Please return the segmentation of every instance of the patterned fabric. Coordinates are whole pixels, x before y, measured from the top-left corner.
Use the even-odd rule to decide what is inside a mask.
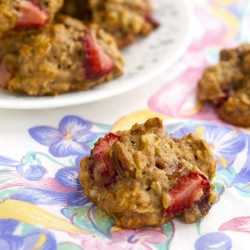
[[[23,125],[19,126],[19,138],[15,126],[1,129],[0,148],[0,249],[9,250],[30,249],[43,250],[79,250],[83,249],[98,250],[108,249],[113,250],[190,249],[200,250],[207,249],[225,250],[232,249],[250,249],[250,135],[249,130],[234,127],[221,121],[209,105],[196,102],[195,95],[197,82],[204,68],[217,62],[219,48],[235,46],[250,39],[250,2],[246,0],[193,0],[196,17],[194,37],[188,49],[176,65],[181,71],[170,81],[166,81],[164,85],[150,94],[146,109],[138,111],[136,105],[132,112],[116,119],[110,114],[110,123],[102,124],[102,114],[93,114],[94,120],[87,119],[84,113],[76,112],[74,108],[57,111],[53,109],[40,113],[39,119],[26,119],[23,111]],[[80,160],[89,153],[96,140],[108,132],[126,127],[153,115],[157,115],[164,119],[164,126],[171,136],[180,137],[192,132],[207,140],[218,162],[217,176],[213,180],[219,199],[207,216],[195,224],[188,225],[177,218],[161,227],[136,230],[125,230],[115,227],[113,219],[87,200],[78,180],[78,175]],[[6,122],[1,117],[1,123]]]

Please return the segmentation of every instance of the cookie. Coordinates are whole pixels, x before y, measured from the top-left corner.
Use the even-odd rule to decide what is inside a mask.
[[[123,0],[119,1],[115,0],[76,0],[72,1],[70,0],[66,0],[64,6],[62,10],[65,13],[81,19],[82,20],[96,23],[100,24],[105,31],[109,32],[113,35],[117,42],[119,48],[123,48],[127,45],[134,43],[137,36],[146,36],[154,29],[160,25],[152,17],[152,9],[151,4],[149,0]]]
[[[63,5],[63,0],[0,0],[0,37],[8,35],[23,34],[39,31],[45,27],[49,22],[53,21],[55,15]]]
[[[227,122],[233,125],[246,127],[250,126],[250,79],[249,75],[250,69],[250,44],[244,44],[232,49],[223,49],[220,53],[220,60],[218,64],[205,69],[203,74],[198,84],[197,95],[198,99],[202,101],[207,101],[212,102],[220,117]]]
[[[121,54],[117,47],[116,43],[112,36],[96,25],[92,25],[87,27],[80,21],[67,16],[59,15],[54,23],[41,33],[28,36],[21,36],[3,37],[0,41],[0,70],[1,74],[0,85],[13,92],[24,93],[30,95],[56,95],[73,90],[86,90],[105,81],[108,81],[122,74],[124,61]]]
[[[110,216],[114,218],[116,226],[124,228],[140,228],[150,226],[160,226],[177,216],[182,215],[187,223],[193,223],[197,221],[208,213],[211,207],[217,201],[217,196],[213,191],[214,186],[210,184],[216,172],[216,162],[210,149],[205,140],[200,139],[194,134],[190,134],[179,139],[169,136],[163,127],[162,121],[158,118],[151,118],[143,124],[134,124],[130,130],[120,131],[114,134],[110,133],[96,142],[89,156],[82,159],[80,164],[79,179],[86,195],[90,201],[96,204]]]

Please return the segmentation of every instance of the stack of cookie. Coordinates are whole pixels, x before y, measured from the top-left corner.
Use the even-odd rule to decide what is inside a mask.
[[[86,90],[105,81],[109,81],[123,73],[124,62],[119,48],[133,42],[135,37],[140,34],[147,35],[156,25],[150,16],[151,9],[148,1],[116,1],[112,0],[102,1],[78,1],[48,0],[0,0],[0,86],[14,92],[32,95],[56,95],[73,90]]]

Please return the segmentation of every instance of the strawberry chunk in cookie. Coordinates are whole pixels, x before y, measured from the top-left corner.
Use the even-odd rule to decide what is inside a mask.
[[[15,29],[31,29],[40,28],[44,27],[49,20],[49,14],[43,9],[33,0],[29,0],[25,1],[21,1],[20,3],[19,10],[19,17],[15,27]]]
[[[106,75],[112,71],[114,67],[114,63],[110,56],[106,53],[102,47],[98,44],[97,39],[94,32],[91,32],[91,30],[87,30],[84,32],[83,41],[83,45],[85,53],[85,56],[83,64],[86,70],[86,78],[89,79],[97,79],[102,77]]]
[[[9,80],[11,79],[11,75],[7,68],[5,64],[1,63],[0,66],[0,87],[5,88],[7,88]]]
[[[53,22],[55,16],[61,8],[65,0],[0,0],[0,37],[17,36],[24,36],[37,33],[43,30],[48,24]]]
[[[190,208],[195,204],[199,203],[208,193],[209,195],[210,188],[210,184],[208,179],[203,175],[197,172],[190,172],[190,173],[181,177],[175,185],[168,193],[170,197],[171,202],[169,207],[163,210],[164,215],[167,216],[173,216],[177,215]]]
[[[93,161],[90,167],[90,170],[93,175],[93,177],[96,181],[104,184],[108,184],[112,182],[115,179],[116,173],[114,165],[112,162],[111,153],[113,143],[119,140],[120,138],[119,136],[112,133],[107,134],[104,138],[100,138],[95,144],[95,147],[92,149],[91,154]]]

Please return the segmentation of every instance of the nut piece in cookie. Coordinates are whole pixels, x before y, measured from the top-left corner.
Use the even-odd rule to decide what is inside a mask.
[[[158,118],[151,118],[143,124],[134,124],[130,130],[120,131],[114,134],[110,133],[96,142],[89,157],[82,158],[79,175],[79,180],[86,194],[90,201],[96,204],[108,214],[114,218],[116,226],[127,228],[140,228],[148,226],[159,226],[171,220],[176,216],[182,215],[187,223],[193,223],[197,221],[208,213],[211,207],[217,201],[217,196],[213,191],[214,186],[210,184],[216,172],[216,162],[210,149],[205,141],[199,138],[194,134],[190,134],[179,139],[171,137],[163,128],[162,121]]]
[[[77,0],[73,1],[69,0],[66,0],[62,10],[63,13],[70,15],[81,20],[89,22],[98,23],[105,31],[109,32],[113,35],[117,42],[119,49],[127,45],[134,43],[137,36],[145,36],[149,34],[152,30],[158,27],[158,22],[153,19],[152,14],[152,9],[151,4],[149,0],[122,0],[118,1],[110,0]]]
[[[0,77],[0,86],[4,87],[13,92],[21,93],[25,93],[29,95],[55,95],[73,90],[85,90],[106,81],[109,81],[123,73],[123,68],[124,62],[121,54],[117,47],[116,43],[112,36],[106,32],[97,25],[86,26],[80,21],[67,16],[58,15],[54,23],[40,33],[27,36],[17,36],[3,37],[0,41],[0,72],[2,73]]]
[[[234,125],[246,127],[250,126],[250,80],[249,76],[250,68],[250,44],[244,44],[233,49],[225,49],[220,52],[220,62],[216,65],[206,68],[198,84],[197,96],[199,100],[212,102],[220,117],[227,122]]]

